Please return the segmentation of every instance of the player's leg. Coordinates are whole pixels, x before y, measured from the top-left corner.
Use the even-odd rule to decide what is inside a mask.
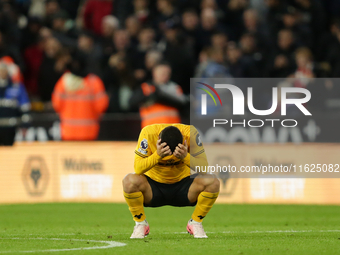
[[[190,234],[194,235],[195,238],[207,238],[202,225],[202,222],[212,207],[216,200],[218,196],[220,187],[220,182],[215,176],[211,175],[210,177],[204,176],[205,177],[200,176],[196,177],[190,187],[188,193],[188,198],[191,204],[197,202],[195,209],[192,215],[192,217],[187,226],[187,229]]]
[[[144,203],[149,204],[152,199],[152,192],[151,187],[147,180],[145,176],[141,175],[133,174],[129,174],[124,177],[123,182],[123,186],[124,196],[134,220],[136,223],[133,233],[130,238],[144,238],[149,232],[149,226],[146,220],[146,217],[144,211]]]

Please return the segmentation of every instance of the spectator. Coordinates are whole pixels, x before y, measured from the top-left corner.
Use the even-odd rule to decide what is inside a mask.
[[[65,10],[70,18],[74,20],[77,16],[78,11],[81,0],[58,0],[60,4],[61,9]]]
[[[60,11],[60,6],[57,0],[46,0],[45,7],[45,9],[44,22],[43,22],[46,27],[51,28],[52,26],[52,24],[53,16]]]
[[[274,49],[272,54],[268,62],[268,66],[269,70],[267,75],[270,77],[286,77],[291,74],[294,68],[294,53],[296,48],[294,39],[293,34],[291,31],[292,30],[284,29],[279,32],[277,41],[277,45],[276,49]]]
[[[101,45],[103,48],[103,53],[106,54],[110,54],[110,49],[112,45],[112,40],[114,33],[118,28],[119,30],[119,20],[115,17],[111,15],[107,15],[109,16],[105,16],[102,21],[102,32],[103,30],[102,38],[100,38],[101,44]]]
[[[23,123],[27,123],[29,119],[28,114],[30,108],[30,104],[29,99],[24,86],[22,83],[13,82],[9,74],[7,65],[3,62],[0,62],[0,124],[0,146],[12,146],[14,142],[15,138],[16,130],[19,125]]]
[[[198,55],[200,50],[200,45],[197,41],[199,24],[199,18],[196,11],[192,9],[190,9],[185,11],[182,15],[182,20],[181,27],[182,25],[183,34],[185,37],[188,45],[190,45],[196,58],[197,58]]]
[[[180,23],[180,17],[175,8],[173,4],[172,0],[157,0],[157,9],[159,12],[158,16],[155,19],[155,23],[156,21],[155,27],[161,31],[161,32],[165,30],[167,26],[172,26]]]
[[[201,13],[201,26],[198,32],[196,40],[198,42],[200,51],[203,47],[211,45],[210,44],[210,39],[216,30],[218,30],[218,25],[217,18],[215,12],[211,9],[203,9]]]
[[[104,39],[109,40],[109,39],[111,40],[113,36],[115,30],[119,28],[119,22],[117,18],[111,15],[106,15],[102,20],[102,35]]]
[[[125,22],[125,27],[130,37],[130,39],[133,45],[137,45],[138,43],[138,38],[141,28],[141,24],[139,20],[134,16],[131,16],[127,18]]]
[[[332,93],[336,92],[335,88],[332,81],[327,81],[315,79],[312,78],[319,77],[324,77],[325,70],[319,67],[322,67],[317,63],[313,61],[313,56],[311,50],[307,48],[303,47],[302,48],[298,48],[295,54],[297,69],[293,75],[294,79],[294,87],[302,87],[306,88],[310,91],[312,95],[316,95],[318,96],[313,98],[308,104],[308,106],[314,107],[317,109],[321,110],[325,109],[325,105],[327,97],[331,98]]]
[[[119,30],[115,30],[113,37],[113,43],[105,49],[104,61],[105,65],[106,66],[109,61],[110,58],[117,53],[123,58],[127,61],[129,66],[132,66],[131,62],[133,62],[133,58],[132,57],[135,52],[135,50],[133,49],[130,37],[128,31],[123,29],[117,29]]]
[[[299,47],[300,46],[305,46],[312,47],[313,45],[312,35],[312,31],[309,25],[301,22],[301,19],[299,19],[300,12],[295,8],[292,6],[288,6],[284,11],[282,18],[283,26],[283,28],[291,30],[293,32],[295,40]]]
[[[202,0],[200,6],[202,10],[206,8],[212,9],[214,10],[218,10],[218,8],[217,4],[215,0]]]
[[[224,53],[222,49],[216,48],[210,48],[208,52],[208,63],[207,63],[205,68],[202,73],[202,78],[215,78],[230,77],[230,73],[228,69],[224,65]]]
[[[245,77],[253,78],[254,77],[262,77],[263,75],[263,69],[265,65],[265,60],[264,56],[262,52],[257,46],[256,40],[252,34],[243,34],[240,40],[240,47],[242,51],[243,57],[243,61],[245,65]]]
[[[242,34],[243,29],[244,31],[243,18],[243,14],[244,10],[248,7],[249,3],[247,0],[231,0],[225,3],[227,4],[224,6],[225,14],[225,22],[227,26],[228,35],[231,40],[239,40],[239,39]]]
[[[11,57],[14,61],[20,68],[22,70],[24,70],[24,63],[20,54],[20,52],[18,46],[11,44],[10,44],[5,40],[7,39],[5,35],[0,31],[0,58],[6,56],[7,56]]]
[[[228,65],[231,76],[237,78],[245,77],[245,68],[246,68],[242,62],[242,52],[240,48],[233,42],[232,42],[228,44],[228,45],[226,57],[227,61],[227,65]]]
[[[331,31],[330,38],[324,42],[320,45],[320,54],[326,55],[326,56],[325,57],[327,61],[333,68],[332,73],[332,77],[340,77],[340,20],[334,20],[332,25],[331,26]],[[324,48],[328,48],[328,52],[329,53],[325,54]]]
[[[36,17],[32,17],[28,19],[28,25],[24,28],[22,32],[21,45],[21,49],[26,49],[26,48],[34,45],[38,42],[39,38],[39,32],[42,26],[42,20]]]
[[[195,35],[195,30],[196,32],[199,24],[199,18],[196,11],[191,9],[189,9],[182,14],[182,26],[186,34],[191,36],[194,37]]]
[[[182,34],[179,28],[179,25],[166,26],[164,33],[165,35],[159,43],[157,48],[163,51],[164,60],[169,63],[172,71],[172,75],[171,79],[175,82],[181,85],[184,93],[188,93],[190,89],[189,81],[193,74],[194,70],[194,54],[193,50],[189,44],[183,39]]]
[[[47,102],[51,101],[51,95],[53,91],[54,87],[56,83],[64,72],[65,67],[60,69],[56,64],[59,57],[62,51],[62,47],[58,40],[52,37],[48,38],[44,44],[44,54],[42,62],[39,70],[38,83],[38,88],[40,97],[43,102]]]
[[[152,71],[155,66],[160,63],[163,57],[162,53],[160,51],[156,50],[151,50],[147,52],[145,58],[145,62],[146,74],[144,79],[145,81],[153,79],[152,78]]]
[[[153,80],[149,83],[143,83],[140,88],[136,89],[129,102],[131,108],[139,107],[142,121],[142,128],[148,125],[159,123],[180,123],[181,121],[179,110],[186,105],[187,101],[186,97],[183,96],[180,86],[170,80],[171,74],[171,69],[169,65],[164,63],[161,63],[153,68]]]
[[[309,82],[311,79],[316,77],[315,70],[315,66],[313,62],[313,58],[312,53],[308,48],[303,47],[297,49],[295,55],[295,59],[297,68],[295,72],[292,76],[292,77],[296,78],[295,86],[298,87],[306,87]]]
[[[52,100],[55,111],[60,115],[61,123],[61,134],[62,140],[96,140],[99,132],[99,119],[102,113],[106,110],[108,103],[108,98],[105,92],[104,86],[100,78],[92,74],[88,74],[85,70],[81,59],[73,59],[69,68],[70,72],[66,72],[58,81],[53,92]]]
[[[225,52],[228,44],[228,38],[226,34],[221,32],[217,33],[216,33],[211,36],[211,43],[212,47],[221,50],[223,52]]]
[[[322,1],[314,0],[294,0],[297,7],[300,10],[302,18],[302,22],[308,25],[312,31],[314,35],[313,41],[317,38],[316,35],[320,34],[323,30],[326,24],[326,19],[324,9],[322,5]]]
[[[287,5],[288,4],[284,1],[276,0],[265,0],[266,8],[268,9],[266,14],[265,21],[268,27],[269,32],[270,40],[274,42],[276,40],[276,36],[279,30],[282,29],[282,14]]]
[[[31,17],[38,17],[39,19],[43,19],[45,15],[45,11],[46,9],[45,4],[45,0],[31,0],[30,3],[30,5],[28,11],[28,15]]]
[[[24,54],[25,65],[27,66],[24,76],[25,78],[25,85],[29,94],[32,95],[37,95],[38,93],[38,87],[39,71],[43,60],[44,54],[44,49],[45,41],[47,41],[43,38],[39,38],[37,43],[31,46],[26,48]]]
[[[128,111],[129,106],[128,101],[131,96],[133,90],[136,83],[131,66],[129,64],[126,57],[125,52],[119,52],[114,54],[109,58],[108,65],[105,69],[104,74],[104,82],[108,92],[110,96],[109,112],[124,112]]]
[[[112,13],[113,5],[113,0],[88,0],[85,5],[84,8],[84,15],[83,19],[85,29],[89,30],[96,34],[97,35],[102,35],[103,31],[102,30],[102,19],[106,16],[111,14]]]
[[[255,9],[259,15],[259,16],[262,22],[263,20],[264,22],[263,17],[267,14],[268,10],[268,8],[265,4],[265,1],[267,0],[250,0],[250,4],[251,8]]]
[[[215,14],[215,15],[219,21],[223,19],[224,18],[224,14],[222,10],[219,8],[216,0],[202,0],[200,6],[202,10],[206,9],[210,9],[214,10]]]
[[[209,59],[211,48],[212,47],[205,47],[199,54],[199,62],[195,69],[194,76],[196,78],[204,77],[203,76],[203,74],[206,68],[209,63]]]
[[[2,31],[4,35],[6,35],[8,45],[9,44],[14,45],[15,45],[17,48],[20,42],[20,30],[18,24],[18,14],[14,4],[12,1],[0,1],[0,31]]]
[[[88,72],[93,73],[97,75],[101,75],[102,74],[101,70],[101,66],[100,66],[103,55],[102,47],[94,41],[93,35],[89,32],[87,32],[83,31],[78,38],[77,44],[78,48],[77,54],[81,55],[85,62],[84,68],[86,68]]]
[[[257,11],[253,9],[247,9],[243,14],[243,20],[245,29],[245,33],[249,33],[253,34],[256,40],[257,44],[260,49],[264,49],[268,47],[271,43],[270,39],[269,32],[266,25],[261,23],[260,23]]]
[[[68,20],[68,14],[64,11],[60,10],[62,11],[60,11],[53,15],[52,20],[52,29],[55,34],[56,32],[59,37],[62,37],[62,41],[66,42],[62,44],[71,44],[72,46],[72,43],[68,43],[67,40],[74,40],[77,38],[78,34],[77,30],[74,27],[67,24]]]
[[[147,0],[133,0],[134,12],[133,16],[142,24],[147,24],[150,20],[150,14],[151,14],[148,7],[149,3],[149,1]]]
[[[146,76],[145,69],[145,56],[147,51],[154,49],[156,49],[155,35],[155,31],[151,28],[145,28],[140,31],[138,39],[139,39],[139,43],[137,46],[137,48],[133,58],[135,60],[133,64],[133,68],[135,69],[135,77],[138,81],[142,81],[145,77]]]
[[[120,30],[116,30],[114,34],[113,40],[114,52],[125,52],[129,50],[130,46],[130,37],[127,31],[122,29]]]

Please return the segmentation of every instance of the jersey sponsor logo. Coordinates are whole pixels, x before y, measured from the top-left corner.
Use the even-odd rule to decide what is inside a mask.
[[[139,148],[138,151],[139,152],[145,155],[147,155],[147,151],[142,149],[143,148]]]
[[[196,137],[196,142],[198,146],[202,146],[202,143],[201,138],[199,134],[197,134]]]
[[[148,143],[147,139],[144,139],[142,140],[140,145],[143,150],[146,150],[148,147]]]

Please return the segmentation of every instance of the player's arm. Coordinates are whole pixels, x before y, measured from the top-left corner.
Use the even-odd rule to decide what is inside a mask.
[[[173,155],[180,159],[182,159],[185,164],[189,167],[194,170],[196,169],[196,166],[205,167],[203,166],[208,166],[208,162],[200,135],[196,128],[194,126],[190,126],[190,130],[188,135],[186,137],[191,140],[190,141],[189,146],[187,141],[184,141],[184,144],[179,144],[176,148]]]
[[[172,154],[170,149],[169,146],[168,147],[166,143],[161,143],[161,142],[160,138],[157,142],[157,149],[154,153],[148,148],[146,134],[145,129],[143,129],[141,133],[137,147],[135,151],[135,158],[134,165],[135,173],[139,175],[143,174],[155,166],[159,161],[161,159]]]
[[[190,154],[190,157],[188,157],[183,160],[185,164],[189,166],[192,170],[196,171],[196,166],[204,167],[209,165],[208,164],[208,163],[206,155],[204,149],[197,154]]]
[[[208,166],[207,158],[204,150],[203,145],[201,145],[199,150],[195,150],[198,151],[192,154],[191,155],[188,151],[188,146],[186,141],[184,141],[184,144],[178,144],[174,152],[174,156],[178,158],[183,160],[183,161],[186,165],[194,170],[195,170],[195,166]]]

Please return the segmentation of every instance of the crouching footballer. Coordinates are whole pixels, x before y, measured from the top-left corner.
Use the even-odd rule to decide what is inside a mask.
[[[195,165],[204,166],[208,165],[205,152],[198,131],[192,126],[180,124],[154,124],[146,127],[141,131],[135,153],[135,158],[134,165],[135,173],[131,173],[124,177],[123,184],[124,196],[136,225],[130,238],[134,239],[143,238],[150,233],[150,228],[144,211],[144,207],[159,207],[167,205],[179,207],[188,206],[196,206],[190,220],[187,224],[187,231],[196,238],[208,238],[202,226],[202,222],[212,207],[218,197],[220,184],[218,179],[214,175],[206,174],[191,174],[190,164]],[[191,130],[192,139],[190,139],[190,128]]]

